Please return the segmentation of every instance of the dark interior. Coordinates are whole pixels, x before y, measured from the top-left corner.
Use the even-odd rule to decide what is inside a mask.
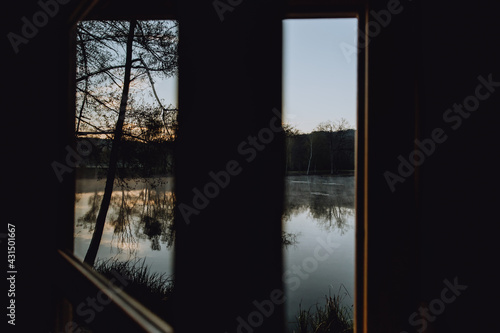
[[[498,186],[498,131],[500,103],[500,22],[494,1],[441,2],[401,0],[402,9],[359,52],[357,191],[356,332],[498,332],[497,307],[498,294],[496,237]],[[69,303],[94,292],[97,287],[57,251],[73,251],[74,174],[68,174],[62,183],[54,176],[50,163],[66,159],[66,145],[74,145],[74,100],[72,26],[78,19],[178,19],[180,23],[179,84],[180,129],[176,156],[176,194],[179,202],[192,200],[192,188],[206,183],[208,172],[226,168],[227,161],[237,158],[237,145],[270,123],[274,108],[281,110],[281,21],[288,17],[341,17],[358,15],[360,22],[374,22],[372,11],[379,12],[398,1],[325,0],[303,1],[221,1],[234,4],[221,23],[211,1],[60,1],[57,13],[15,52],[8,38],[3,38],[3,102],[3,144],[5,223],[15,223],[18,272],[16,284],[16,321],[15,332],[62,332],[70,319]],[[277,136],[253,163],[245,164],[227,189],[189,224],[177,223],[175,332],[236,332],[237,317],[253,311],[252,301],[267,299],[273,290],[282,288],[281,227],[280,221],[283,190],[283,141]],[[412,173],[395,183],[393,192],[385,176],[387,171],[398,174],[399,156],[408,159],[419,143],[434,136],[442,140]],[[101,314],[95,332],[152,331],[136,323],[142,322],[114,304]],[[29,17],[41,9],[36,1],[13,1],[3,4],[3,36],[22,30],[22,17]],[[468,287],[437,316],[430,315],[425,324],[411,315],[438,304],[432,300],[441,298],[446,281]],[[254,332],[283,332],[283,308],[277,306],[271,316]],[[447,113],[456,104],[470,103],[482,83],[481,97],[490,92],[473,111]],[[41,198],[32,201],[32,192]]]

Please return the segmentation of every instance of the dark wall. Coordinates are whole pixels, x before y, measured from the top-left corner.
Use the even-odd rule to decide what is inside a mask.
[[[500,325],[495,319],[495,301],[498,297],[496,265],[498,261],[496,246],[498,187],[498,125],[500,105],[500,49],[499,45],[500,21],[495,16],[499,8],[488,1],[455,2],[452,6],[428,2],[422,8],[422,60],[419,67],[422,86],[421,108],[422,112],[420,131],[423,138],[436,128],[442,128],[449,138],[437,147],[435,152],[422,167],[420,176],[419,207],[422,294],[424,299],[429,301],[438,296],[444,285],[442,280],[458,278],[459,283],[469,286],[445,311],[435,322],[436,331],[458,332],[485,331],[497,331]],[[444,119],[455,103],[463,104],[469,96],[476,96],[476,87],[480,84],[479,75],[486,79],[491,75],[497,86],[485,100],[480,102],[476,111],[467,112],[461,123]],[[480,94],[488,93],[483,87]]]
[[[500,99],[498,88],[464,116],[447,110],[467,99],[472,109],[480,76],[500,83],[498,38],[500,23],[495,17],[497,10],[493,4],[487,1],[450,3],[428,1],[418,2],[401,1],[402,12],[393,16],[390,25],[370,41],[369,48],[369,118],[369,194],[368,198],[369,252],[369,325],[375,332],[390,331],[466,332],[498,329],[494,309],[498,293],[494,271],[497,260],[495,251],[496,203],[498,140],[496,132]],[[400,156],[407,161],[415,151],[425,152],[415,142],[415,138],[427,144],[427,151],[414,171],[398,171]],[[442,295],[453,298],[445,289],[450,288],[445,280],[458,287],[456,300],[443,303]],[[371,1],[371,8],[377,11],[387,9],[387,1]],[[402,177],[390,187],[385,176],[388,171]],[[489,92],[482,88],[479,93],[484,95]],[[436,135],[433,145],[428,141]]]
[[[53,301],[56,295],[56,281],[60,273],[53,259],[57,236],[66,232],[71,234],[72,206],[71,196],[72,182],[70,173],[65,174],[63,182],[59,182],[51,167],[53,161],[65,162],[65,146],[71,142],[68,135],[71,131],[71,113],[67,111],[67,96],[69,60],[68,53],[68,33],[65,23],[74,4],[61,5],[54,17],[35,31],[28,31],[26,43],[20,45],[16,54],[7,37],[9,31],[22,36],[23,17],[32,22],[33,15],[42,10],[35,0],[5,3],[2,7],[2,98],[3,102],[2,139],[3,188],[2,203],[2,233],[6,231],[6,223],[16,224],[16,265],[17,271],[15,299],[16,303],[16,326],[7,325],[6,315],[2,314],[2,325],[8,326],[7,332],[30,331],[36,328],[46,332],[52,328],[48,325],[53,316]],[[2,307],[4,313],[8,300],[5,290],[2,294]],[[6,248],[3,241],[0,247],[6,260]],[[65,242],[61,247],[71,247],[71,243]],[[6,265],[5,260],[1,265],[4,273]],[[58,229],[58,221],[63,222]]]
[[[283,188],[283,136],[276,132],[257,144],[258,148],[251,148],[252,142],[263,131],[270,132],[271,124],[279,123],[281,103],[281,12],[277,3],[263,1],[243,2],[232,11],[226,11],[223,21],[216,15],[211,1],[192,1],[179,4],[180,33],[179,41],[179,130],[175,159],[177,202],[195,208],[196,195],[193,188],[203,192],[207,184],[213,183],[213,177],[208,175],[234,171],[227,185],[220,189],[220,193],[186,220],[177,209],[175,273],[178,308],[179,332],[194,332],[207,330],[235,332],[239,326],[238,317],[246,319],[255,309],[254,301],[260,302],[268,300],[273,290],[282,290],[281,275],[281,211]],[[256,332],[280,331],[283,320],[283,305],[273,305],[272,315],[264,320]],[[192,321],[193,311],[198,318]]]
[[[369,24],[373,32],[368,44],[368,115],[366,120],[368,127],[368,195],[367,200],[368,240],[368,326],[372,332],[398,332],[405,328],[408,315],[414,311],[418,297],[418,250],[416,205],[414,201],[416,184],[412,175],[403,183],[396,184],[396,191],[392,193],[384,175],[386,171],[394,172],[399,162],[397,158],[400,154],[406,155],[413,150],[413,140],[415,136],[415,117],[417,94],[416,90],[417,67],[420,60],[418,31],[419,21],[419,10],[415,3],[400,4],[397,14],[391,15],[391,21],[377,33],[377,22],[371,11],[379,13],[387,10],[387,1],[372,1],[370,5]]]

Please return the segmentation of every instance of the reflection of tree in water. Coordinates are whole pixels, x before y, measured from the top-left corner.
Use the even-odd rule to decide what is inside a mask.
[[[110,205],[115,213],[108,218],[107,222],[114,228],[113,233],[112,244],[116,237],[117,241],[120,245],[125,246],[131,251],[136,249],[137,242],[133,234],[131,225],[132,225],[131,220],[134,208],[137,201],[132,198],[129,191],[126,191],[124,185],[121,188],[121,195],[116,195],[112,196],[111,203]],[[120,247],[118,247],[119,251]]]
[[[297,238],[298,234],[290,233],[283,231],[282,234],[282,245],[284,245],[286,247],[293,245],[295,246],[297,243]]]
[[[136,235],[140,238],[148,238],[151,242],[151,250],[161,250],[160,242],[165,243],[167,247],[171,247],[174,241],[173,222],[174,196],[171,191],[167,191],[161,186],[154,183],[146,182],[145,187],[139,194],[139,199],[143,205],[139,217],[139,228],[136,229]]]
[[[309,208],[310,212],[309,214],[315,219],[328,231],[332,231],[338,229],[342,235],[349,229],[349,225],[347,223],[347,216],[353,216],[352,209],[345,206],[345,195],[340,191],[334,191],[338,193],[330,194],[329,193],[323,194],[315,194],[311,196],[311,204]]]
[[[120,184],[120,192],[113,194],[110,206],[110,211],[114,213],[108,216],[106,223],[113,228],[112,244],[116,241],[120,246],[117,247],[120,252],[122,248],[126,248],[131,252],[136,251],[139,239],[148,239],[151,243],[151,249],[155,251],[161,250],[160,243],[164,243],[167,248],[172,246],[174,241],[173,222],[174,197],[173,193],[165,188],[165,182],[160,179],[147,178],[143,180],[138,191],[125,183]],[[79,218],[77,226],[82,226],[91,232],[93,230],[99,209],[102,196],[96,190],[94,194],[89,197],[89,211]]]
[[[92,232],[94,228],[98,213],[102,196],[98,194],[97,189],[96,189],[93,195],[89,196],[88,203],[90,207],[89,211],[85,213],[82,217],[79,218],[77,222],[77,226],[83,226],[84,229],[89,229],[89,232]]]
[[[175,199],[174,193],[166,186],[164,179],[154,178],[144,178],[135,188],[124,183],[120,184],[119,189],[113,195],[110,208],[113,213],[108,217],[107,222],[113,229],[112,243],[116,242],[120,245],[117,249],[126,248],[133,252],[137,247],[139,239],[148,239],[151,243],[151,249],[155,251],[161,250],[161,244],[165,244],[166,248],[172,247],[175,237],[173,222],[173,214]],[[283,222],[289,221],[293,216],[306,212],[328,231],[339,230],[342,235],[351,227],[348,222],[354,211],[354,188],[353,177],[288,176],[283,215]],[[92,232],[95,224],[102,197],[97,190],[88,198],[89,209],[77,222],[77,226],[82,226]],[[287,246],[296,244],[298,235],[290,233],[282,232],[282,244]]]
[[[311,177],[303,176],[289,177],[287,180],[283,220],[288,221],[294,216],[308,211],[310,216],[316,220],[323,227],[328,231],[339,230],[342,235],[351,227],[348,223],[348,217],[353,215],[354,201],[354,188],[353,177],[336,177],[326,176],[322,177],[314,176]]]

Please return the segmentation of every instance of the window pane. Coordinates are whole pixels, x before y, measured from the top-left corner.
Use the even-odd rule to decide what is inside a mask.
[[[288,332],[315,332],[320,325],[329,325],[334,328],[333,332],[352,332],[354,294],[355,184],[354,173],[355,163],[356,89],[356,41],[357,19],[301,19],[284,21],[284,90],[283,99],[286,140],[286,174],[285,207],[283,220],[284,240],[284,272],[283,279],[287,296],[287,320]]]
[[[122,282],[119,286],[163,318],[168,319],[168,297],[172,289],[173,265],[173,210],[175,205],[173,170],[173,149],[177,127],[177,54],[178,30],[176,21],[82,21],[77,26],[77,78],[75,121],[76,149],[72,158],[78,162],[75,199],[75,255],[111,280]]]

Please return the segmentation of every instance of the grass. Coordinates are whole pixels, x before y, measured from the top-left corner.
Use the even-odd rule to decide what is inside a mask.
[[[353,314],[352,307],[346,306],[342,303],[344,296],[349,295],[346,289],[345,294],[341,295],[339,287],[339,294],[332,297],[331,295],[325,296],[325,305],[316,305],[314,311],[311,310],[313,309],[303,310],[299,304],[299,312],[296,318],[296,330],[293,332],[302,333],[353,333]]]
[[[144,259],[140,259],[131,261],[120,261],[109,259],[107,260],[98,260],[95,265],[95,270],[108,279],[115,281],[115,284],[140,302],[149,309],[160,317],[168,321],[171,321],[171,304],[170,300],[173,292],[173,281],[171,277],[164,273],[151,272],[149,266],[146,266]],[[127,282],[122,285],[116,277],[117,273]]]
[[[164,273],[151,272],[144,259],[129,261],[120,261],[110,259],[106,260],[98,260],[95,266],[95,270],[105,277],[115,282],[115,284],[159,316],[168,322],[173,322],[171,298],[173,291],[173,281],[171,277]],[[352,333],[353,329],[352,308],[343,304],[343,300],[346,295],[350,296],[343,284],[339,289],[338,295],[330,295],[325,296],[325,303],[305,310],[299,304],[299,311],[296,317],[296,328],[293,332],[300,333]],[[121,277],[120,281],[125,279],[126,283],[121,284],[116,277],[118,273]],[[343,286],[344,292],[340,293]]]

